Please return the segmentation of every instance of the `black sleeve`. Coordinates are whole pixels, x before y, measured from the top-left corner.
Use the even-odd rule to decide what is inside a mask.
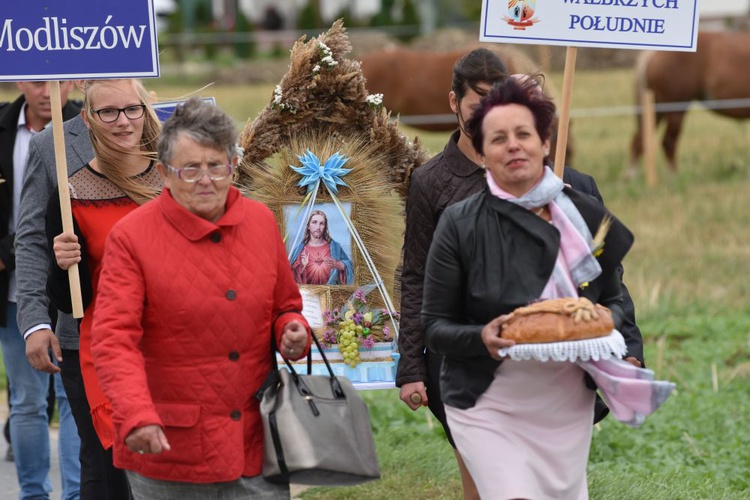
[[[5,268],[8,272],[15,270],[15,260],[14,241],[15,233],[11,233],[0,239],[0,260],[4,264]]]
[[[60,311],[71,314],[72,308],[68,271],[60,268],[56,262],[53,247],[55,237],[63,232],[59,197],[51,196],[48,203],[45,223],[50,257],[50,268],[48,273],[47,290],[51,303]],[[85,241],[74,217],[73,220],[74,232],[78,237],[81,248],[82,259],[78,266],[84,310],[91,301],[93,293],[90,274],[87,263],[87,255]]]
[[[636,322],[634,304],[627,288],[622,280],[624,270],[621,264],[617,268],[617,277],[621,281],[622,297],[622,314],[621,323],[618,329],[624,337],[627,348],[627,356],[637,358],[644,367],[645,365],[643,354],[643,343],[642,334]],[[572,188],[595,197],[604,205],[603,199],[596,183],[593,177],[579,172],[571,168],[566,167],[564,174],[564,180],[570,184]]]
[[[444,212],[438,224],[426,263],[422,310],[422,319],[425,343],[428,348],[446,357],[462,358],[479,357],[490,357],[481,338],[481,331],[484,325],[473,325],[464,323],[466,315],[464,308],[466,292],[466,276],[460,253],[460,240],[456,231],[456,223],[449,212]]]
[[[625,320],[625,316],[623,304],[623,296],[621,283],[619,273],[615,272],[610,277],[606,278],[601,294],[596,302],[610,309],[612,313],[612,318],[616,329],[620,331]]]
[[[635,357],[645,368],[642,334],[636,322],[634,304],[627,288],[622,280],[623,270],[623,266],[617,267],[617,274],[620,280],[623,298],[622,303],[623,317],[621,326],[619,330],[624,337],[627,348],[627,352],[626,357]]]
[[[623,324],[627,322],[627,315],[624,310],[624,300],[623,287],[618,270],[608,280],[597,302],[609,308],[612,312],[615,327],[622,333],[623,329]],[[608,415],[610,410],[597,392],[595,401],[594,420],[594,424],[600,421]],[[594,391],[596,389],[596,385],[590,375],[586,373],[585,378],[585,385]],[[628,344],[628,351],[630,354],[630,347]],[[623,334],[626,339],[627,346],[627,337]]]
[[[436,224],[433,208],[428,195],[422,185],[423,181],[412,174],[406,201],[406,216],[403,251],[403,263],[401,275],[401,293],[400,320],[398,341],[400,357],[397,370],[396,385],[399,387],[407,383],[424,382],[428,379],[424,358],[424,344],[421,321],[422,298],[424,278],[424,268]]]

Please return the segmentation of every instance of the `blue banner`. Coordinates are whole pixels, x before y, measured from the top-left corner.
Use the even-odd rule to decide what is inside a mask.
[[[0,7],[0,81],[92,79],[101,78],[143,78],[159,76],[158,50],[153,0],[27,0],[11,1],[5,0]]]
[[[163,122],[170,118],[178,105],[182,104],[186,101],[184,99],[179,101],[167,101],[155,103],[152,106],[154,109],[159,120]],[[211,97],[206,97],[201,99],[204,101],[214,105],[216,104],[215,98]]]

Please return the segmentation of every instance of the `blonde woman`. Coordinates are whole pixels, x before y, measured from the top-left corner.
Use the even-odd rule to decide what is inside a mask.
[[[136,208],[157,196],[162,189],[162,181],[154,165],[156,144],[160,131],[160,123],[149,102],[151,97],[139,81],[131,79],[117,80],[95,80],[84,83],[85,100],[81,115],[88,129],[96,157],[69,178],[75,233],[62,232],[59,202],[54,198],[48,206],[47,233],[54,256],[48,287],[52,301],[64,312],[71,311],[66,269],[72,264],[79,263],[85,311],[79,324],[81,373],[79,389],[85,396],[73,410],[81,437],[82,486],[108,499],[131,498],[124,472],[113,467],[112,448],[114,437],[111,404],[99,387],[91,355],[91,324],[96,303],[96,293],[106,237],[115,223]]]

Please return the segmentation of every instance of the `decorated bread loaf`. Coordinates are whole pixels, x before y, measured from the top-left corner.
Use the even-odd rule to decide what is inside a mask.
[[[585,298],[562,298],[542,301],[523,307],[518,308],[512,313],[510,318],[503,326],[501,333],[502,338],[512,339],[518,343],[543,343],[586,339],[605,336],[610,334],[614,328],[612,317],[610,310]]]

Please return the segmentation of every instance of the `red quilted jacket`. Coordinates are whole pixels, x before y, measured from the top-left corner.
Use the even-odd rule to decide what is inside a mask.
[[[277,343],[284,325],[291,320],[303,321],[301,299],[274,216],[266,206],[242,197],[236,189],[230,188],[226,212],[215,224],[196,216],[179,206],[166,188],[161,196],[124,217],[112,230],[106,244],[93,327],[92,353],[102,387],[112,403],[115,428],[114,465],[154,479],[200,483],[224,482],[261,473],[263,437],[258,401],[253,397],[271,369],[271,328],[274,318]],[[134,428],[155,423],[163,427],[172,450],[158,455],[131,453],[123,441]]]

